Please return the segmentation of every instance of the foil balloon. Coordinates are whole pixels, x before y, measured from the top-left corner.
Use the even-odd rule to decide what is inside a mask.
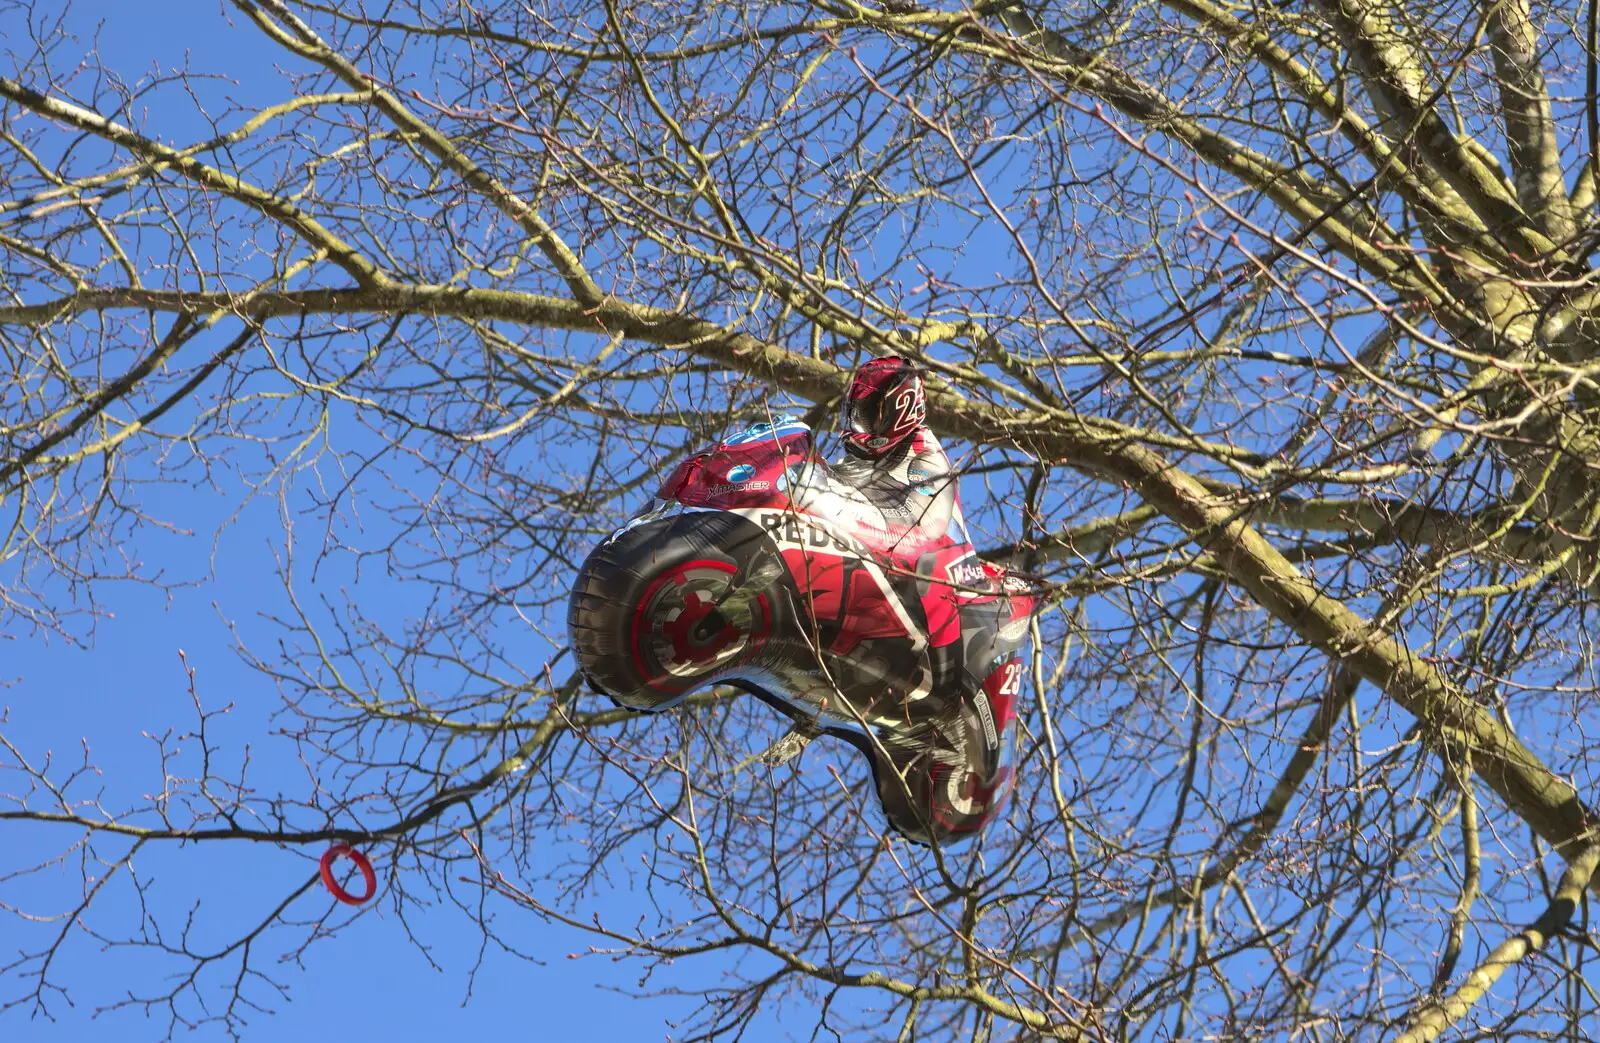
[[[944,843],[970,836],[996,817],[1013,788],[1015,703],[1024,671],[1023,650],[1037,602],[1027,583],[976,557],[957,508],[951,520],[932,533],[883,498],[846,482],[816,454],[808,426],[784,417],[697,453],[674,470],[649,506],[596,548],[581,567],[569,604],[569,626],[578,664],[591,685],[625,706],[644,711],[666,710],[708,684],[731,684],[763,699],[811,730],[843,738],[871,762],[877,794],[891,827],[915,840]],[[931,614],[947,617],[938,647],[930,645]],[[955,613],[926,608],[943,597]]]

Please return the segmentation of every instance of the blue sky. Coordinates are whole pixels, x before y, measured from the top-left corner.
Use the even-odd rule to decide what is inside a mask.
[[[103,775],[82,780],[79,796],[102,794],[112,808],[162,785],[156,738],[192,729],[195,715],[179,650],[196,673],[196,691],[207,710],[232,709],[208,722],[208,736],[235,763],[249,745],[255,786],[293,789],[302,781],[290,747],[269,737],[279,694],[234,654],[230,622],[246,640],[272,640],[265,616],[285,606],[277,568],[285,541],[276,502],[259,498],[236,514],[245,490],[226,472],[215,489],[184,485],[146,487],[142,495],[154,513],[178,521],[188,535],[145,528],[133,549],[140,560],[181,584],[169,592],[129,584],[99,589],[105,615],[81,648],[59,638],[0,634],[0,705],[7,707],[6,736],[30,758],[64,764],[88,749]],[[415,918],[410,925],[441,968],[434,968],[383,903],[376,903],[340,938],[310,948],[302,968],[280,967],[286,998],[258,988],[251,994],[275,1015],[254,1015],[248,1036],[255,1039],[332,1037],[410,1040],[510,1032],[524,1038],[662,1039],[684,1001],[622,999],[608,990],[633,984],[638,971],[603,957],[569,958],[587,951],[591,937],[506,910],[501,922],[508,937],[543,961],[538,966],[488,950],[467,994],[481,939],[470,920],[448,907]],[[226,69],[241,84],[216,87],[246,101],[257,88],[282,90],[271,69],[280,59],[248,25],[230,25],[218,0],[163,0],[158,4],[87,0],[73,7],[69,24],[85,43],[97,35],[104,62],[131,80],[156,68]],[[177,924],[188,906],[197,906],[195,948],[216,944],[230,927],[262,915],[315,871],[314,852],[294,854],[255,844],[151,851],[137,861],[153,903]],[[49,999],[54,1021],[17,1010],[0,1019],[0,1037],[11,1043],[51,1040],[133,1040],[162,1038],[166,1022],[135,1008],[95,1015],[125,988],[153,989],[169,971],[143,950],[113,951],[74,931],[51,975],[72,987],[71,1000]],[[69,861],[25,880],[0,883],[0,899],[36,910],[60,910],[80,888],[80,869]],[[10,867],[30,850],[60,850],[64,833],[7,823],[0,831]],[[211,132],[179,104],[164,112],[156,95],[148,122],[166,140],[194,140]],[[0,965],[39,943],[49,926],[22,936],[15,918],[0,918]],[[123,889],[98,906],[107,929],[135,924],[131,891]],[[342,922],[351,916],[316,889],[295,908],[304,917]],[[367,603],[398,618],[408,596],[369,576]],[[607,914],[628,915],[633,898],[623,890],[598,907]],[[0,11],[0,37],[18,41],[18,11]],[[196,740],[172,737],[169,747],[192,759]],[[214,1026],[180,1037],[201,1040],[226,1037]],[[329,573],[324,580],[355,585],[355,576]],[[550,652],[530,638],[532,657]],[[0,1002],[17,995],[11,978]]]
[[[0,636],[0,702],[8,709],[4,735],[32,762],[62,767],[85,755],[97,770],[77,778],[70,794],[115,812],[163,791],[162,749],[179,775],[196,771],[195,697],[206,712],[213,775],[227,777],[248,757],[255,794],[304,793],[308,782],[293,745],[279,736],[281,693],[235,653],[235,640],[269,653],[283,631],[271,621],[289,611],[280,569],[288,567],[303,598],[350,595],[368,619],[400,628],[429,595],[425,584],[397,584],[378,567],[358,571],[349,558],[315,560],[318,520],[309,505],[319,483],[341,477],[326,458],[298,478],[281,503],[269,495],[251,498],[240,475],[251,463],[139,487],[140,504],[151,516],[172,521],[180,531],[145,524],[124,542],[129,554],[170,587],[102,584],[95,591],[100,619],[81,643],[13,630]],[[641,966],[587,953],[596,938],[500,905],[492,913],[498,935],[539,960],[536,965],[487,947],[473,977],[483,940],[471,918],[446,904],[429,909],[410,904],[403,924],[383,898],[354,915],[314,887],[290,908],[290,919],[354,925],[308,950],[301,966],[271,964],[281,949],[267,946],[269,969],[285,991],[257,982],[246,994],[273,1014],[247,1014],[250,1038],[292,1038],[339,1032],[404,1041],[465,1032],[515,1032],[540,1039],[569,1035],[634,1040],[667,1038],[695,1003],[684,998],[634,999],[620,993],[709,985],[726,963],[713,954],[640,982]],[[61,47],[56,64],[68,68],[90,46],[127,82],[180,68],[228,76],[194,83],[210,110],[282,100],[286,86],[277,68],[294,64],[217,0],[176,0],[156,6],[100,0],[76,4],[67,23],[79,42]],[[291,851],[244,843],[146,848],[134,862],[154,921],[174,932],[194,913],[189,948],[208,952],[230,943],[312,876],[319,849]],[[20,1007],[0,1022],[5,1040],[162,1039],[169,1020],[138,1005],[100,1012],[129,993],[145,997],[168,987],[189,962],[163,959],[149,948],[120,948],[74,929],[50,966],[50,980],[68,987],[68,995],[46,994],[47,1017]],[[77,902],[86,870],[70,857],[24,877],[0,881],[0,901],[37,913],[59,914]],[[181,89],[144,94],[127,120],[168,143],[187,143],[214,135]],[[629,926],[672,900],[667,894],[643,895],[624,872],[583,909]],[[90,926],[107,940],[139,933],[138,902],[124,875],[95,901]],[[1,836],[10,868],[61,853],[67,831],[7,823]],[[47,944],[60,927],[0,918],[0,965]],[[517,668],[535,676],[556,649],[513,622],[499,639],[513,650]],[[862,781],[866,773],[847,750],[808,754],[808,769],[825,775],[832,763]],[[346,414],[335,414],[330,440],[346,445],[372,435]],[[0,25],[8,47],[27,53],[19,12],[7,8]],[[187,995],[178,1001],[178,1018],[192,1022],[220,1012]],[[306,530],[291,569],[287,563],[284,518]],[[200,990],[208,1003],[224,996],[228,962]],[[0,1004],[26,993],[26,984],[0,974]],[[399,482],[363,490],[391,501],[407,492]],[[221,1027],[209,1025],[183,1038],[223,1039]],[[563,597],[568,575],[550,575],[545,586]],[[38,574],[60,601],[71,595],[57,580]],[[160,254],[162,237],[153,230],[141,248]],[[26,780],[12,774],[0,786],[13,792]],[[134,477],[150,478],[144,461],[131,462]],[[766,1015],[760,1038],[778,1035]],[[847,1011],[856,1000],[845,996],[832,1009]],[[195,671],[192,697],[184,663]],[[246,459],[258,447],[234,447]],[[102,839],[105,852],[126,848]]]
[[[10,708],[5,735],[31,757],[67,762],[87,743],[103,775],[81,779],[75,791],[82,798],[104,791],[107,806],[120,807],[161,789],[157,739],[192,728],[194,716],[180,649],[195,672],[196,692],[207,711],[230,710],[209,720],[208,735],[231,767],[249,750],[254,785],[302,791],[306,779],[290,745],[272,737],[281,695],[233,652],[235,633],[249,645],[269,649],[280,633],[268,618],[287,609],[278,570],[284,554],[283,518],[271,497],[248,501],[235,471],[222,470],[215,486],[180,484],[148,486],[141,493],[152,514],[179,522],[184,535],[146,526],[129,545],[144,562],[177,584],[170,592],[129,585],[101,587],[105,615],[86,647],[14,633],[0,639],[0,703]],[[361,913],[346,933],[310,949],[303,966],[282,968],[286,999],[259,988],[251,995],[277,1013],[252,1018],[252,1039],[339,1033],[400,1040],[435,1038],[445,1033],[513,1032],[539,1039],[576,1034],[599,1039],[662,1039],[691,1004],[677,997],[638,1001],[612,991],[637,987],[640,967],[603,956],[568,959],[593,945],[593,937],[502,908],[496,912],[499,932],[542,960],[537,966],[488,950],[463,1008],[481,940],[471,920],[453,908],[418,909],[402,924],[382,900]],[[204,83],[201,90],[251,103],[282,98],[285,86],[274,68],[290,63],[248,25],[232,25],[225,0],[79,0],[71,24],[85,44],[97,35],[104,62],[128,78],[189,63],[198,71],[225,70],[237,83]],[[311,877],[316,854],[240,844],[157,850],[140,856],[139,866],[165,923],[176,923],[198,902],[196,947],[220,944]],[[134,1009],[92,1016],[124,987],[153,988],[170,969],[140,950],[107,951],[80,932],[63,951],[57,970],[78,1005],[51,999],[56,1022],[13,1014],[0,1021],[0,1039],[28,1041],[161,1038],[166,1024]],[[427,588],[394,583],[377,568],[357,574],[348,559],[335,559],[317,572],[316,589],[349,593],[378,622],[402,622],[418,608]],[[21,881],[0,881],[0,900],[59,910],[81,886],[79,868],[69,863]],[[147,126],[174,143],[212,134],[180,97],[151,96]],[[616,922],[632,922],[648,901],[624,880],[589,907]],[[6,825],[0,843],[12,852],[60,850],[59,831]],[[535,673],[554,650],[530,632],[501,634],[525,671]],[[979,221],[964,244],[970,268],[994,267],[983,247],[1005,254],[1004,237]],[[353,915],[314,889],[293,908],[298,918],[344,923]],[[0,966],[17,947],[36,947],[48,924],[21,938],[14,918],[0,918]],[[121,890],[99,906],[110,930],[135,924],[132,894]],[[1408,722],[1383,715],[1366,735],[1381,745]],[[317,476],[309,472],[287,501],[295,521]],[[701,958],[683,972],[702,984],[715,978],[717,960]],[[1302,683],[1321,684],[1322,659],[1308,654]],[[309,590],[311,554],[297,557],[293,578]],[[168,744],[184,749],[179,764],[193,763],[196,741],[174,736]],[[982,487],[970,480],[964,490],[970,514]],[[20,17],[9,8],[0,18],[0,36],[15,40],[4,19]],[[371,437],[351,422],[337,437]],[[220,1030],[206,1029],[185,1038],[221,1038]],[[549,589],[560,590],[569,577],[551,575]],[[774,1038],[769,1024],[752,1038]],[[1209,845],[1208,834],[1181,841]],[[843,760],[852,778],[861,766]]]

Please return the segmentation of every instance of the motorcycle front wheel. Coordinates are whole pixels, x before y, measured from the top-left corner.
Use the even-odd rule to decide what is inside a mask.
[[[775,591],[766,588],[782,570],[771,567],[777,556],[763,530],[740,516],[716,512],[691,512],[645,523],[626,530],[596,548],[582,566],[569,601],[569,628],[578,665],[591,685],[625,706],[642,710],[664,710],[711,680],[726,676],[761,649],[774,630]]]

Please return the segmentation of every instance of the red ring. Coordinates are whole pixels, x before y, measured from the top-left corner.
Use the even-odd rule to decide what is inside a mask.
[[[337,843],[329,848],[320,858],[320,876],[325,886],[339,902],[351,905],[363,904],[374,896],[377,886],[376,875],[369,859],[361,852],[344,843]],[[340,855],[346,856],[361,870],[366,886],[366,893],[358,898],[344,889],[334,878],[332,871],[332,863]]]

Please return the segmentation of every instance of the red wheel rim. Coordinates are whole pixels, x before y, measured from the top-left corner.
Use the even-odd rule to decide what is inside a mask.
[[[737,568],[726,562],[708,559],[697,559],[674,566],[657,577],[638,600],[633,613],[630,648],[634,668],[650,687],[660,690],[683,690],[738,658],[741,653],[761,647],[770,628],[770,611],[765,594],[758,595],[747,618],[731,620],[721,612],[722,600],[732,587]],[[722,626],[706,633],[702,626],[714,611],[721,617]],[[656,666],[646,662],[647,649]]]

